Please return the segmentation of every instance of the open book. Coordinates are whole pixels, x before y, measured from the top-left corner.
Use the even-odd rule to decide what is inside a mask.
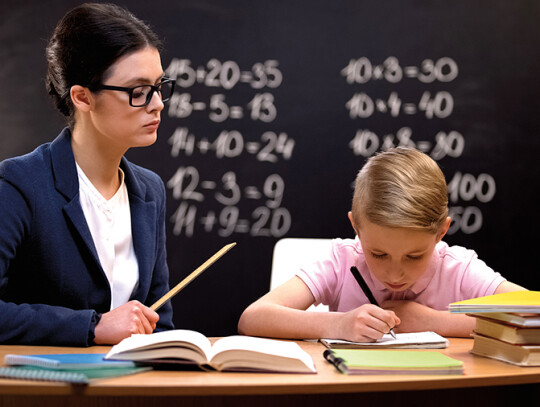
[[[146,335],[134,335],[123,340],[112,348],[105,358],[109,360],[127,360],[149,364],[163,364],[168,363],[197,365],[201,367],[222,371],[252,371],[294,373],[317,373],[312,357],[300,347],[297,343],[245,336],[231,336],[219,339],[213,345],[208,338],[198,332],[190,330],[172,330]]]
[[[385,334],[382,338],[374,342],[353,342],[335,339],[320,339],[320,342],[330,349],[344,349],[348,348],[355,349],[379,349],[383,348],[406,349],[420,348],[424,349],[433,348],[447,348],[449,343],[448,340],[439,335],[434,332],[426,331],[427,332],[407,333],[398,333],[395,340],[390,334]]]

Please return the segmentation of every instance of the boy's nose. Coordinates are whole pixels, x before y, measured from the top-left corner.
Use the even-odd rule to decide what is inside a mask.
[[[395,264],[387,270],[387,275],[390,281],[388,282],[393,283],[398,283],[402,282],[404,274],[404,268],[399,264]]]

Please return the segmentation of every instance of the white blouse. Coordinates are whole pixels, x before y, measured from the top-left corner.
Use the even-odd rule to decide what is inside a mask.
[[[77,164],[77,168],[79,183],[79,195],[80,203],[88,225],[103,269],[108,279],[111,291],[111,310],[128,302],[134,290],[138,283],[139,275],[138,265],[133,246],[129,200],[123,172],[120,168],[121,184],[117,192],[111,199],[107,200],[101,195]]]

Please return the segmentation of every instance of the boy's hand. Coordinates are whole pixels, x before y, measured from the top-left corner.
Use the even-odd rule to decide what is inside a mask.
[[[393,311],[386,310],[371,304],[365,304],[351,311],[342,314],[340,321],[337,327],[338,331],[336,337],[346,340],[358,342],[373,342],[380,338],[396,325],[400,324],[400,320]]]

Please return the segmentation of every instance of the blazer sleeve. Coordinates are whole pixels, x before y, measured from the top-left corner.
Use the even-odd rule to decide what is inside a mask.
[[[3,164],[0,170],[0,206],[1,210],[0,223],[0,343],[4,344],[84,346],[88,346],[90,325],[94,310],[75,310],[64,307],[41,304],[18,303],[14,301],[5,301],[7,297],[16,299],[18,292],[8,292],[8,281],[10,277],[10,270],[16,267],[17,253],[25,243],[25,238],[31,226],[33,197],[23,193],[15,184],[8,181],[4,176],[6,168]]]

